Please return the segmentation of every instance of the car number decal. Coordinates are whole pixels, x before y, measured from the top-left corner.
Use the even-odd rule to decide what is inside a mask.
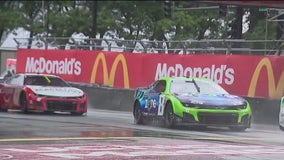
[[[158,116],[159,116],[163,115],[164,109],[165,108],[166,96],[164,95],[160,95],[159,98],[158,112]]]

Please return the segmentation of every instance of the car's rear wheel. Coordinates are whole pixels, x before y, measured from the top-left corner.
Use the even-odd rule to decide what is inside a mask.
[[[7,112],[9,110],[6,108],[2,108],[0,105],[0,112]]]
[[[246,127],[230,127],[229,126],[230,130],[238,132],[242,132],[246,130],[248,128]]]
[[[280,130],[284,131],[284,127],[280,125],[279,126]]]
[[[21,108],[21,112],[26,114],[27,112],[28,114],[27,105],[27,101],[26,94],[22,93],[24,94],[21,94],[20,101]]]
[[[141,107],[139,102],[135,102],[134,106],[133,111],[134,120],[135,124],[144,124],[143,113],[142,115]]]
[[[176,117],[173,111],[173,108],[171,103],[167,103],[164,115],[165,125],[167,128],[171,128],[175,126],[176,121]]]

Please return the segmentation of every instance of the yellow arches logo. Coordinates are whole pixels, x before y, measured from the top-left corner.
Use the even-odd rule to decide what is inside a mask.
[[[265,67],[268,75],[268,91],[269,97],[274,98],[280,98],[283,96],[284,88],[284,71],[282,71],[280,78],[276,87],[275,83],[275,79],[273,71],[270,60],[267,58],[263,58],[259,63],[256,68],[254,72],[251,80],[250,85],[248,92],[248,96],[254,97],[255,95],[256,87],[260,72],[263,67]]]
[[[124,88],[129,88],[129,81],[128,70],[125,58],[122,54],[119,54],[115,59],[112,65],[110,72],[109,73],[108,69],[105,56],[103,53],[99,53],[95,60],[92,71],[90,83],[94,83],[96,79],[98,66],[100,61],[102,63],[103,75],[103,83],[112,87],[114,86],[114,84],[115,74],[119,63],[120,61],[122,66],[123,72],[124,84]]]

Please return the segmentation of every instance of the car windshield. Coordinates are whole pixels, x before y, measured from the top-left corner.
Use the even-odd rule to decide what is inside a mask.
[[[208,94],[227,94],[229,93],[222,88],[222,87],[215,83],[210,81],[204,81],[198,80],[194,81],[182,80],[175,80],[171,81],[170,89],[170,93],[176,93],[181,94],[186,93],[197,94],[195,93]]]
[[[69,86],[65,81],[58,77],[48,76],[26,76],[24,81],[24,85],[33,85],[50,86],[54,86],[67,87]]]

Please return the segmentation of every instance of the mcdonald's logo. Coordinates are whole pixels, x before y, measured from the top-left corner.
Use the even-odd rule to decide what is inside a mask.
[[[124,54],[119,54],[115,59],[112,65],[110,72],[108,71],[107,64],[105,56],[101,51],[96,58],[94,62],[94,63],[91,75],[90,83],[95,83],[96,78],[97,74],[97,69],[100,61],[102,63],[103,71],[103,83],[112,87],[114,86],[115,74],[119,63],[120,61],[122,66],[123,72],[124,84],[124,88],[129,88],[129,79],[128,70],[125,58],[123,55]]]
[[[259,63],[256,68],[253,74],[250,84],[248,92],[248,96],[254,97],[255,95],[256,87],[260,72],[263,67],[265,67],[268,75],[268,91],[269,97],[274,98],[280,98],[283,96],[284,90],[284,69],[282,72],[279,80],[277,85],[275,85],[275,79],[273,71],[270,60],[267,58],[263,58]]]

